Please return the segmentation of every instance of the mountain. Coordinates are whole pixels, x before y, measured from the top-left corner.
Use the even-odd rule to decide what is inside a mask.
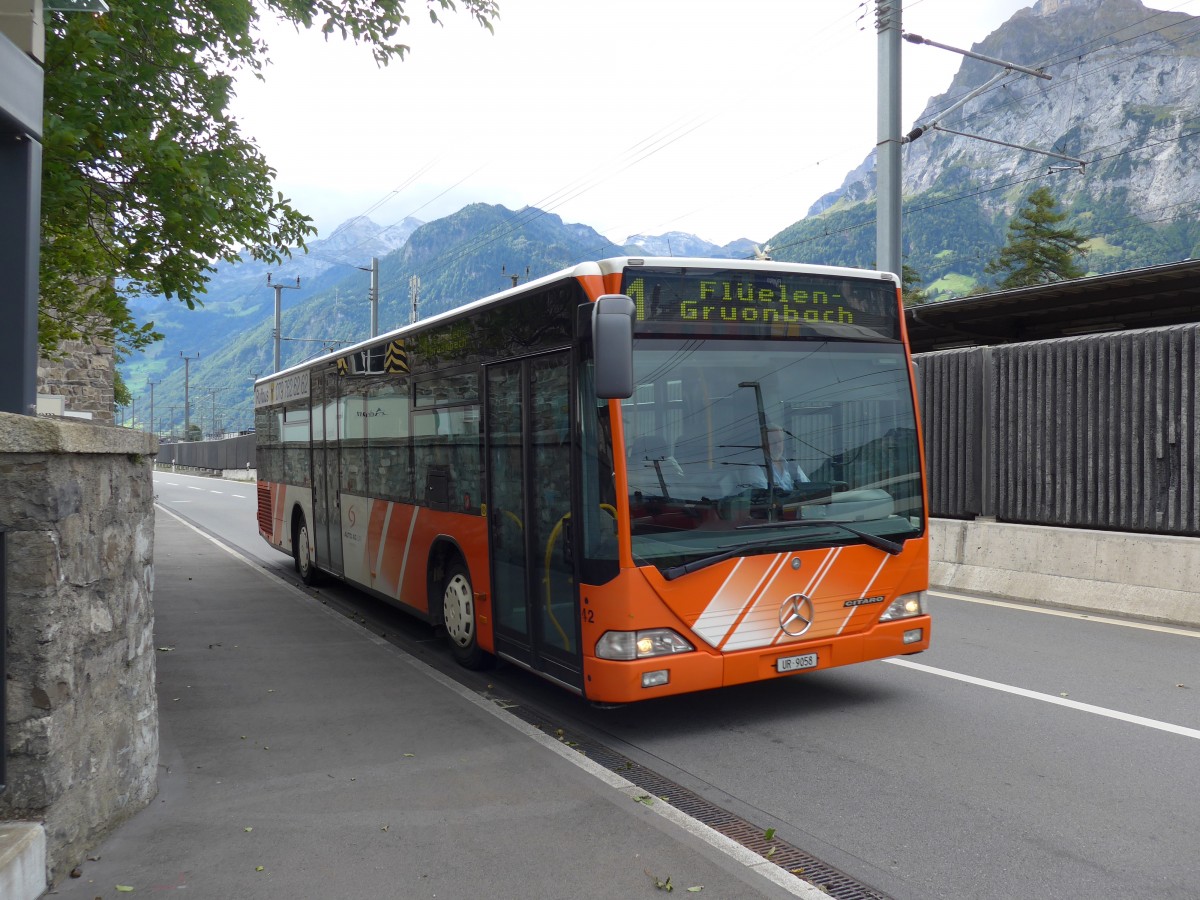
[[[941,114],[1001,71],[997,65],[966,57],[947,91],[930,99],[917,124],[935,124],[905,147],[902,159],[904,260],[919,273],[933,300],[964,293],[987,280],[982,269],[1005,242],[1007,223],[1033,188],[1046,184],[1070,217],[1066,223],[1091,238],[1086,265],[1093,275],[1182,260],[1200,253],[1200,82],[1200,19],[1180,13],[1152,11],[1136,0],[1044,0],[1019,12],[972,49],[975,53],[1032,68],[1043,67],[1050,81],[1015,73],[942,118]],[[769,239],[775,258],[870,266],[874,263],[876,170],[873,152],[834,192],[816,201],[805,218]],[[1063,156],[1084,161],[1081,168]]]
[[[281,367],[365,338],[370,332],[369,275],[361,270],[373,255],[379,259],[379,300],[377,319],[381,333],[412,320],[412,277],[419,279],[419,315],[423,319],[512,285],[566,268],[583,260],[630,254],[750,258],[755,244],[745,239],[721,247],[680,232],[657,236],[637,235],[617,246],[586,225],[565,223],[557,216],[531,207],[517,211],[475,203],[448,217],[427,224],[409,220],[385,230],[362,216],[342,224],[330,236],[272,270],[251,260],[219,265],[208,286],[204,307],[194,310],[157,298],[143,298],[130,306],[138,320],[152,319],[165,340],[120,366],[122,376],[137,398],[143,419],[150,415],[148,381],[155,381],[154,417],[160,430],[182,432],[185,387],[180,355],[191,357],[186,388],[192,408],[191,420],[206,434],[252,427],[251,381],[274,366],[274,292],[266,281],[269,270],[281,291]],[[291,287],[299,275],[301,288]]]
[[[361,216],[343,223],[327,238],[311,241],[307,253],[295,250],[292,257],[273,267],[245,256],[237,263],[218,263],[207,285],[202,308],[190,311],[185,305],[158,297],[140,297],[129,302],[131,312],[139,322],[150,321],[165,338],[121,371],[125,378],[158,378],[178,365],[179,353],[209,355],[224,344],[228,333],[273,315],[274,292],[267,282],[270,273],[275,283],[289,286],[285,293],[290,301],[310,297],[343,280],[351,270],[368,266],[372,257],[381,257],[401,246],[423,222],[410,218],[385,228]],[[369,276],[360,274],[361,294],[368,290]],[[299,289],[292,288],[299,278]]]
[[[945,92],[930,99],[917,123],[924,132],[905,146],[903,160],[904,258],[935,300],[961,294],[988,283],[983,269],[1005,242],[1006,225],[1031,190],[1048,185],[1078,231],[1091,236],[1086,264],[1096,274],[1200,257],[1200,89],[1200,18],[1148,9],[1137,0],[1042,0],[1016,14],[972,49],[977,53],[1027,67],[1043,67],[1051,81],[1016,74],[968,99],[1001,69],[967,57]],[[302,279],[300,290],[281,289],[283,366],[364,338],[370,328],[367,266],[372,255],[380,259],[379,328],[383,332],[411,320],[411,279],[418,278],[419,315],[423,318],[529,279],[590,259],[629,254],[749,258],[756,252],[749,239],[718,247],[689,234],[632,235],[619,247],[585,224],[571,224],[540,210],[473,204],[446,218],[383,229],[363,217],[349,222],[272,272],[276,284]],[[183,354],[201,353],[189,366],[193,421],[232,430],[251,426],[250,383],[253,375],[272,369],[274,292],[266,287],[267,266],[246,262],[217,266],[203,309],[194,312],[164,300],[147,300],[132,309],[140,322],[151,318],[167,339],[120,368],[144,415],[150,381],[156,382],[156,425],[183,421]],[[875,261],[875,160],[872,153],[847,176],[840,188],[817,201],[803,218],[766,241],[775,259],[870,267]]]
[[[324,266],[298,290],[281,290],[281,368],[366,338],[370,332],[369,276],[356,270],[374,254],[379,258],[379,300],[377,316],[380,333],[411,321],[411,278],[419,279],[419,315],[423,319],[511,286],[514,274],[521,282],[549,274],[584,260],[624,255],[626,251],[587,226],[563,223],[559,217],[530,207],[515,212],[501,206],[473,204],[450,216],[414,228],[400,247],[385,254],[378,245],[356,241],[356,235],[381,240],[382,230],[363,218],[334,232],[343,243],[314,242],[308,254]],[[147,380],[156,380],[154,419],[160,431],[182,433],[184,395],[187,390],[192,408],[191,420],[205,432],[242,430],[253,426],[251,381],[274,366],[274,293],[266,287],[265,268],[244,272],[256,264],[243,263],[217,268],[204,309],[169,314],[170,333],[154,350],[120,365],[122,377],[135,395],[142,418],[149,416]],[[178,353],[201,355],[189,363],[187,385]],[[280,281],[287,285],[293,269],[285,268]],[[355,263],[338,262],[335,255],[355,259]],[[158,300],[155,311],[170,305]]]
[[[636,248],[647,256],[676,257],[724,258],[752,258],[755,254],[755,243],[748,239],[743,238],[722,246],[718,246],[688,233],[674,231],[658,236],[639,234],[629,236],[624,242],[627,247]]]

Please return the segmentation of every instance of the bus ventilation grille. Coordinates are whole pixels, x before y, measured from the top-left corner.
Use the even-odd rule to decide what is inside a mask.
[[[557,737],[598,764],[631,782],[649,793],[801,879],[816,886],[837,900],[888,900],[887,896],[859,882],[850,876],[806,852],[775,837],[767,840],[763,829],[711,803],[693,792],[586,736],[569,732],[557,723],[529,708],[518,705],[506,708],[509,713],[550,735]]]
[[[260,481],[257,486],[257,519],[260,530],[267,534],[272,534],[272,497],[270,487]]]

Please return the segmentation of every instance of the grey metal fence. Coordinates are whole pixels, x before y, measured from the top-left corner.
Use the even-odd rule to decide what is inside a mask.
[[[156,459],[156,463],[209,470],[256,469],[255,456],[256,441],[253,432],[213,441],[204,441],[161,444]]]
[[[1200,536],[1200,483],[1197,478],[1197,430],[1200,414],[1197,368],[1200,325],[1189,325],[1083,336],[1021,344],[917,354],[931,514],[944,517],[994,516],[1001,521],[1153,533]]]

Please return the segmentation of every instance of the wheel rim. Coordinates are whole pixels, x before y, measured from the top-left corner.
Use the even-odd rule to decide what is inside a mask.
[[[298,532],[298,541],[299,569],[302,576],[307,575],[311,567],[311,550],[308,532],[306,523],[302,523]]]
[[[449,638],[460,647],[469,647],[473,640],[474,619],[473,612],[473,597],[469,580],[462,573],[457,573],[448,582],[445,589],[443,603],[445,626]]]

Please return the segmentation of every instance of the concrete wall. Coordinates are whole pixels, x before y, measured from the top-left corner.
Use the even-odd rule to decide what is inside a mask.
[[[1200,538],[1019,525],[983,520],[967,521],[936,519],[931,524],[930,581],[935,587],[1083,610],[1101,614],[1139,617],[1176,624],[1200,627]]]
[[[157,445],[153,437],[131,430],[0,413],[0,526],[6,530],[8,657],[7,705],[8,787],[0,796],[0,820],[39,822],[45,828],[47,881],[52,884],[63,878],[111,829],[150,802],[157,788],[158,730],[152,600],[153,502],[151,463]]]

